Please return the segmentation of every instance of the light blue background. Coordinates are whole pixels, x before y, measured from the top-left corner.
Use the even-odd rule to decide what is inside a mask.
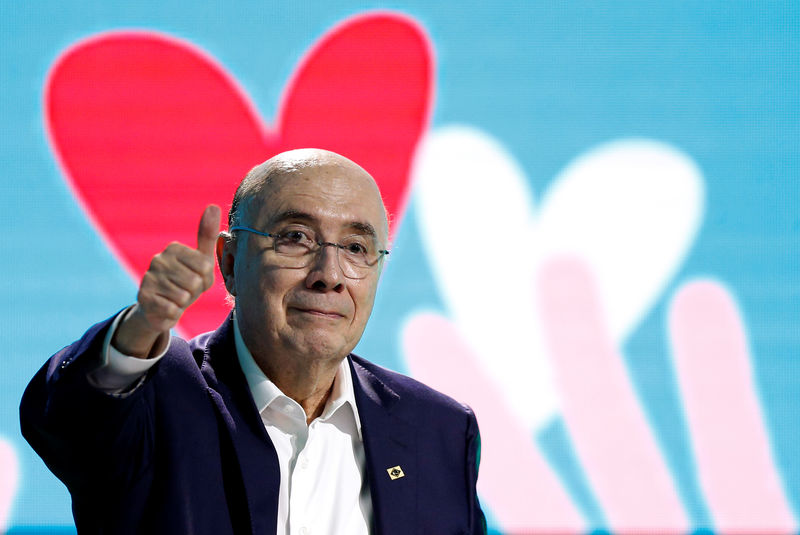
[[[221,3],[175,2],[39,2],[0,3],[0,115],[2,127],[0,193],[4,262],[0,263],[0,344],[4,349],[0,379],[0,435],[12,442],[20,455],[22,479],[11,525],[71,525],[68,494],[19,436],[17,408],[25,384],[50,354],[79,336],[88,326],[134,300],[136,288],[92,228],[66,186],[44,136],[41,92],[47,71],[60,52],[75,41],[101,31],[124,28],[154,29],[191,41],[214,56],[242,84],[267,122],[271,122],[288,76],[309,46],[336,22],[368,8],[391,8],[413,16],[427,29],[435,47],[437,84],[433,127],[459,123],[479,127],[503,143],[523,167],[538,197],[567,162],[593,145],[616,138],[638,136],[669,142],[691,156],[704,172],[707,210],[697,239],[669,290],[694,277],[710,276],[724,282],[736,297],[747,322],[756,376],[777,463],[795,514],[800,513],[800,142],[800,4],[796,2],[489,2],[462,2],[432,6],[430,2]],[[698,529],[711,525],[693,468],[667,351],[664,302],[659,303],[625,345],[630,372],[656,429],[692,520]],[[403,372],[397,329],[410,311],[443,308],[419,242],[413,199],[399,232],[371,324],[357,351]],[[604,522],[569,454],[558,424],[536,437],[595,527]]]

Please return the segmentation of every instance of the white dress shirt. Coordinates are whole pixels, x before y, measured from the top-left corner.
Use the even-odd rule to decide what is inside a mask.
[[[359,417],[355,401],[351,372],[347,359],[343,360],[336,373],[332,390],[322,414],[307,426],[305,412],[297,402],[283,394],[277,386],[264,375],[244,343],[234,316],[234,332],[237,355],[257,408],[278,456],[281,476],[279,493],[277,533],[281,535],[310,535],[329,534],[368,535],[372,516],[372,504],[365,466],[365,458]],[[145,360],[123,355],[109,343],[125,311],[116,317],[104,342],[101,367],[90,374],[90,381],[99,389],[117,395],[134,385],[164,354]]]

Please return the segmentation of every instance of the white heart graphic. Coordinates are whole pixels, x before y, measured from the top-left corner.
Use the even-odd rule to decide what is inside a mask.
[[[696,234],[703,209],[702,175],[691,159],[670,145],[646,139],[620,140],[598,146],[575,159],[556,178],[537,208],[522,169],[499,143],[476,129],[458,126],[431,131],[418,150],[414,168],[419,221],[424,246],[453,321],[480,358],[486,372],[505,388],[509,403],[528,427],[535,431],[557,414],[559,402],[540,329],[534,285],[540,264],[555,255],[571,254],[586,261],[595,274],[611,334],[619,344],[641,321],[681,263]]]

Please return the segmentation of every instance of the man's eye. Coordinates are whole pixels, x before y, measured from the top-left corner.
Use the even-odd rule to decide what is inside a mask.
[[[299,230],[290,230],[280,234],[280,240],[289,243],[293,243],[304,244],[312,241],[310,237],[304,232]]]
[[[345,248],[348,253],[354,254],[358,254],[363,255],[367,253],[367,248],[363,244],[359,243],[350,243],[345,245]]]
[[[369,256],[375,248],[373,244],[366,237],[358,236],[352,236],[342,241],[342,247],[344,251],[350,255],[357,256]]]

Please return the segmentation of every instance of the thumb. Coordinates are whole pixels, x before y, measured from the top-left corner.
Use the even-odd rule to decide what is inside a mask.
[[[218,206],[211,204],[206,207],[199,223],[197,238],[197,250],[207,255],[214,256],[216,238],[218,237],[221,215],[221,211]]]

